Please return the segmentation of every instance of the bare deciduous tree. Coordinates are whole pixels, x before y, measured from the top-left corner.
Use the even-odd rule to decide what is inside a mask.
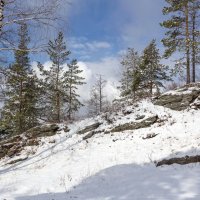
[[[62,0],[25,0],[27,1],[21,0],[0,0],[0,51],[8,51],[8,50],[12,51],[17,49],[16,44],[15,38],[17,28],[16,27],[18,24],[25,23],[33,30],[33,29],[37,30],[37,34],[35,36],[39,34],[39,30],[49,27],[53,27],[56,21],[60,19],[58,12],[61,4]],[[42,49],[43,45],[38,45],[32,43],[32,47],[28,51],[38,51]]]
[[[95,84],[94,85],[91,90],[90,97],[90,98],[87,103],[88,105],[89,111],[89,115],[93,116],[96,115],[97,115],[105,111],[107,104],[108,106],[108,100],[107,102],[104,93],[104,89],[107,81],[104,79],[102,75],[97,75]]]

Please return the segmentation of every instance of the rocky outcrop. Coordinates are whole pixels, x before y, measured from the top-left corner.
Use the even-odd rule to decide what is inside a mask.
[[[59,132],[59,126],[56,124],[47,124],[49,125],[44,125],[35,127],[29,130],[23,134],[12,137],[8,139],[2,140],[0,143],[0,159],[6,157],[4,156],[13,157],[17,155],[20,155],[20,152],[27,146],[38,146],[40,142],[40,137],[43,137],[52,136]]]
[[[111,131],[112,132],[120,132],[128,130],[133,130],[137,129],[144,128],[148,127],[155,123],[156,123],[157,119],[158,121],[158,116],[156,115],[157,116],[153,116],[143,120],[139,122],[135,122],[127,123],[114,127]]]
[[[200,162],[200,155],[195,155],[197,156],[188,156],[177,158],[165,159],[161,161],[160,161],[156,164],[156,168],[157,167],[164,165],[168,165],[177,164],[184,165],[192,163],[196,163]]]
[[[95,123],[91,125],[87,126],[83,129],[77,132],[77,134],[81,135],[94,130],[98,128],[101,124],[102,123],[99,122]]]
[[[191,84],[170,92],[168,92],[160,96],[155,99],[154,104],[157,105],[163,106],[171,109],[174,110],[180,111],[186,109],[190,107],[196,108],[200,108],[200,101],[197,100],[200,99],[200,83],[196,83],[198,84]]]
[[[34,137],[46,137],[55,135],[60,128],[59,127],[57,124],[51,124],[47,125],[44,125],[35,127],[31,129],[26,132],[26,136],[29,137],[33,138]]]
[[[26,144],[26,142],[24,138],[25,137],[23,137],[19,135],[20,136],[15,136],[9,139],[5,140],[3,140],[0,144],[0,159],[6,156],[11,157],[15,156],[13,155],[18,155],[23,149],[23,148]]]

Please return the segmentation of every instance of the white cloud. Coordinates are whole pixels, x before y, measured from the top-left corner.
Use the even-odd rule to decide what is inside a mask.
[[[78,62],[78,65],[81,70],[83,70],[82,75],[84,77],[86,82],[90,80],[92,76],[92,72],[91,69],[89,69],[87,65],[83,62]]]
[[[84,63],[86,67],[87,66],[86,70],[90,70],[91,75],[87,82],[88,83],[84,86],[82,88],[80,91],[82,97],[85,97],[82,99],[88,99],[90,94],[90,90],[95,82],[97,74],[101,74],[106,81],[107,81],[106,85],[104,89],[104,93],[108,100],[112,101],[115,98],[119,96],[119,91],[117,90],[118,82],[119,84],[120,71],[119,62],[118,58],[114,57],[107,57],[102,59],[100,61],[92,62],[81,62]]]
[[[99,52],[103,50],[105,53],[105,50],[108,50],[108,52],[111,48],[112,47],[110,43],[106,41],[88,41],[88,39],[84,37],[78,37],[80,38],[72,37],[69,40],[69,45],[70,49],[72,49],[73,54],[78,55],[82,58],[80,59],[89,59],[92,54]]]
[[[85,45],[85,47],[91,49],[91,50],[100,49],[106,49],[111,47],[111,46],[108,42],[102,41],[95,41],[91,42],[87,42]]]
[[[101,74],[106,81],[107,81],[106,85],[104,89],[104,94],[108,100],[112,101],[115,98],[119,96],[119,92],[117,89],[118,82],[119,76],[119,63],[117,58],[113,57],[108,57],[96,62],[78,62],[78,65],[83,72],[82,72],[81,76],[85,78],[85,82],[87,83],[79,87],[78,92],[82,101],[89,99],[90,95],[90,91],[96,79],[96,75]],[[38,77],[41,77],[40,72],[37,67],[37,62],[33,62],[32,65],[33,70],[35,71]],[[43,65],[46,70],[50,69],[51,65],[52,67],[52,62],[50,61],[46,61]],[[66,64],[64,65],[63,65],[65,70],[67,70],[67,64]]]

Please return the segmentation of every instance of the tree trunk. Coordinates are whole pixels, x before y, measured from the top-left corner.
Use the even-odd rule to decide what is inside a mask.
[[[189,29],[189,9],[188,2],[186,2],[185,9],[185,19],[186,19],[185,21],[186,25],[185,23],[186,27],[185,29],[186,43],[186,63],[187,75],[187,79],[186,83],[189,84],[190,82],[190,44]]]
[[[100,114],[102,111],[102,78],[100,75],[100,79],[99,90],[99,96],[100,94],[99,98],[100,102],[99,101],[100,105]]]
[[[60,123],[60,95],[58,90],[57,93],[57,122]]]
[[[0,3],[0,33],[1,33],[3,25],[3,21],[4,15],[3,17],[4,6],[5,2],[4,4],[4,0],[1,0]]]
[[[59,75],[60,67],[58,63],[57,69],[58,69],[57,73],[56,82],[56,116],[57,114],[56,118],[56,122],[59,123],[60,123],[60,100],[59,85]]]
[[[71,120],[72,116],[72,69],[70,75],[71,77],[70,78],[69,93],[69,104],[68,115],[68,119]]]
[[[196,32],[195,34],[196,30],[196,14],[195,7],[193,4],[192,19],[192,82],[195,82],[196,80]]]
[[[153,95],[153,81],[150,81],[150,94],[152,98]]]
[[[23,96],[22,98],[23,87],[23,83],[21,79],[20,84],[20,92],[19,96],[20,94],[19,99],[20,99],[19,102],[19,132],[21,135],[22,131],[22,100]]]
[[[68,119],[71,120],[72,106],[72,87],[70,83],[70,87],[69,90],[70,88],[69,101],[69,108],[68,115]]]

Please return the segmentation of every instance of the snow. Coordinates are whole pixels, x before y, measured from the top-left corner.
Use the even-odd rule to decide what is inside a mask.
[[[194,87],[184,88],[180,88],[176,90],[172,90],[165,93],[163,94],[166,95],[183,95],[190,94],[194,91],[198,91],[199,89],[199,87],[195,86]]]
[[[108,124],[103,117],[98,117],[94,119],[88,119],[69,125],[70,133],[61,132],[60,134],[47,138],[43,138],[39,147],[27,147],[22,153],[22,155],[12,159],[6,158],[0,161],[0,200],[64,200],[68,199],[87,200],[113,200],[156,199],[171,200],[200,199],[200,179],[199,175],[200,171],[200,164],[192,164],[184,166],[173,165],[156,168],[154,162],[165,158],[185,156],[186,155],[195,155],[200,153],[200,111],[196,110],[174,111],[160,106],[156,106],[148,101],[142,101],[136,106],[130,106],[125,109],[133,112],[125,116],[122,112],[110,114],[109,118],[113,120],[113,124]],[[86,141],[82,139],[84,135],[75,134],[81,129],[98,121],[103,123],[97,130],[109,130],[113,127],[124,123],[141,121],[136,119],[138,115],[145,115],[145,119],[151,116],[157,115],[161,121],[148,128],[109,134],[99,133]],[[27,160],[11,165],[6,165],[10,160],[30,156]],[[142,138],[153,133],[158,134],[156,137],[144,140]]]

